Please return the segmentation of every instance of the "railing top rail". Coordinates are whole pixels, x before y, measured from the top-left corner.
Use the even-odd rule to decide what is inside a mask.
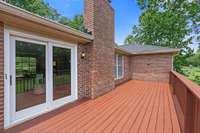
[[[171,71],[171,73],[179,79],[188,89],[192,94],[196,96],[196,99],[197,97],[200,101],[200,86],[194,83],[188,79],[184,76],[178,73],[179,72]]]

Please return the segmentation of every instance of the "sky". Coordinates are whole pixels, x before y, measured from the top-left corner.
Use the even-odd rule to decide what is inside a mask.
[[[138,24],[138,19],[141,13],[141,12],[138,6],[137,5],[136,0],[112,0],[112,7],[114,8],[115,12],[115,42],[120,45],[122,45],[123,44],[126,37],[131,33],[133,25],[136,24]],[[73,18],[75,15],[79,14],[83,14],[84,4],[84,0],[43,0],[50,4],[50,6],[57,10],[60,14],[69,18]],[[196,46],[198,45],[194,44],[190,46],[195,49],[198,47]]]

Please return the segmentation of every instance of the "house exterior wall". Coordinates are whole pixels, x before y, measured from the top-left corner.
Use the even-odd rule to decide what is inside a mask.
[[[109,2],[106,0],[85,0],[85,14],[84,18],[85,26],[89,31],[91,31],[94,36],[94,39],[91,45],[90,51],[91,53],[91,67],[90,71],[91,87],[91,98],[95,98],[106,93],[107,92],[113,89],[115,85],[114,78],[114,52],[115,48],[114,37],[114,11],[111,6]]]
[[[115,74],[114,70],[114,56],[115,52],[114,33],[114,12],[107,0],[85,0],[85,25],[88,30],[91,31],[94,36],[94,40],[91,44],[81,45],[83,44],[78,45],[78,93],[78,98],[80,99],[86,97],[91,98],[95,98],[106,93],[114,89],[115,85],[118,85],[131,79],[147,80],[160,81],[165,81],[165,82],[169,80],[169,73],[171,69],[172,59],[172,54],[153,55],[128,56],[124,55],[124,74],[123,78],[115,81],[114,78]],[[3,70],[4,56],[3,47],[4,29],[4,25],[0,21],[0,132],[3,128],[4,114],[4,89],[3,80],[4,74]],[[85,58],[81,59],[81,53],[85,52]]]
[[[3,46],[4,34],[4,24],[0,22],[0,132],[3,128],[4,114],[4,80],[3,82],[4,76],[3,77],[4,73],[4,69],[3,67],[4,63],[3,65],[4,61],[4,50]]]
[[[86,0],[86,19],[87,23],[92,25],[92,28],[87,28],[92,30],[95,40],[90,44],[78,44],[78,78],[78,98],[80,99],[86,97],[90,98],[94,98],[106,93],[114,88],[114,59],[113,61],[114,53],[114,12],[107,0]],[[3,128],[4,124],[4,100],[3,69],[3,58],[4,60],[3,53],[4,49],[3,48],[4,28],[4,24],[0,22],[0,133]],[[83,60],[81,57],[81,53],[84,52],[86,56]],[[87,5],[92,6],[92,10],[87,8]]]
[[[119,85],[129,80],[131,80],[132,77],[130,76],[132,75],[131,70],[131,57],[124,55],[123,54],[124,64],[124,72],[123,70],[124,74],[123,72],[123,78],[115,80],[115,86]]]
[[[89,54],[90,52],[91,46],[89,45],[78,45],[78,99],[84,98],[85,97],[90,98],[91,96],[91,89],[90,91],[91,86],[90,73],[91,63],[90,58],[91,60],[91,55]],[[84,53],[86,53],[84,58],[81,58],[81,54]]]
[[[169,75],[172,68],[172,59],[173,55],[171,54],[153,54],[151,55],[144,55],[132,56],[131,59],[132,79],[137,80],[158,81],[165,82],[169,82]]]

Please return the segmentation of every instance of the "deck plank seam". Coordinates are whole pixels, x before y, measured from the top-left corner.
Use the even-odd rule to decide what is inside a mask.
[[[142,87],[144,95],[140,97],[140,99],[136,101],[138,102],[135,102],[134,106],[135,104],[135,108],[137,108],[137,105],[143,100],[143,96],[144,98],[146,94],[147,96],[147,92],[145,93],[144,94],[144,89]],[[118,126],[117,126],[120,122],[121,121],[125,120],[123,119],[120,120],[119,123],[118,122],[116,126],[112,128],[111,132],[115,132],[115,131]],[[135,110],[131,110],[130,114],[128,115],[130,118],[131,114],[131,113]],[[132,107],[132,109],[133,109],[133,108]],[[124,124],[125,124],[125,123],[124,122]],[[120,130],[120,129],[119,128],[119,130]]]
[[[146,98],[146,99],[144,98],[140,103],[138,107],[137,105],[137,108],[135,110],[128,119],[126,123],[125,122],[124,125],[126,125],[127,122],[127,124],[131,123],[130,124],[129,128],[124,128],[125,126],[121,129],[120,132],[129,132],[132,122],[132,120],[131,118],[133,117],[133,114],[135,119],[133,121],[134,122],[138,115],[139,111],[140,109],[141,111],[141,109],[144,105],[146,101],[147,98],[148,100],[150,96],[149,93]],[[145,85],[145,90],[147,90],[146,87]],[[149,92],[152,93],[152,90]],[[123,131],[123,130],[127,130],[128,131]]]
[[[152,92],[150,99],[146,102],[148,102],[147,105],[144,110],[145,110],[145,111],[142,118],[144,118],[145,115],[149,106],[152,101],[154,97],[152,97],[156,94],[155,93],[154,91],[156,90],[152,89],[151,88]],[[133,127],[139,116],[142,112],[143,111],[140,111],[135,120],[135,122],[133,122],[131,127],[129,131],[129,133],[131,133]],[[139,125],[140,126],[142,122],[143,119],[142,119]],[[139,127],[137,130],[138,133],[139,129]]]
[[[139,98],[136,98],[136,101],[132,103],[134,104],[132,105],[134,108],[135,104],[136,106],[137,104],[143,97],[143,96],[147,95],[145,93],[144,94],[142,89],[140,96],[139,94]],[[114,129],[117,125],[123,118],[122,116],[118,121],[114,126],[114,127],[109,130],[113,131]],[[129,113],[127,112],[131,110],[127,110],[125,114]],[[106,126],[109,127],[109,126],[110,125]],[[107,128],[103,129],[106,130],[106,129]],[[104,131],[103,130],[103,132],[104,132]]]
[[[102,111],[98,111],[101,113],[102,113]],[[126,94],[125,92],[126,96],[128,93]],[[124,96],[124,98],[125,98],[125,97]]]
[[[92,110],[89,110],[89,112],[84,115],[83,115],[83,117],[82,116],[76,120],[73,120],[73,122],[72,123],[70,123],[70,125],[68,127],[65,128],[65,127],[61,127],[58,130],[61,128],[61,130],[66,130],[73,127],[73,126],[76,126],[77,121],[80,121],[80,119],[82,120],[83,119],[87,116],[88,116],[88,114],[92,113],[97,111],[97,109],[92,109]],[[105,107],[101,109],[102,111],[103,109],[110,105],[108,104]],[[93,117],[89,119],[93,119]],[[113,104],[112,106],[114,106]],[[66,128],[68,128],[66,129]],[[124,97],[123,97],[124,98]],[[103,105],[102,105],[103,106]]]
[[[140,90],[136,96],[130,96],[130,98],[128,102],[127,106],[123,107],[120,111],[116,112],[115,111],[115,115],[118,115],[119,116],[123,114],[124,112],[125,111],[126,111],[128,107],[134,104],[134,102],[130,102],[130,101],[134,101],[135,99],[138,100],[136,99],[140,97],[140,93],[142,93],[142,92],[141,88]],[[106,128],[106,127],[110,126],[111,123],[112,125],[112,123],[115,119],[112,118],[110,122],[108,123],[110,124],[106,124],[106,125],[105,124],[106,123],[108,119],[106,121],[105,119],[105,123],[103,123],[102,123],[101,127],[99,127],[104,129],[96,131],[94,132],[96,133],[103,132]],[[102,127],[102,125],[105,125],[104,127]]]
[[[139,130],[138,132],[142,132],[142,133],[145,131],[140,131],[142,130],[146,130],[145,132],[147,132],[147,130],[149,124],[150,120],[153,110],[153,109],[155,105],[156,100],[158,93],[158,91],[156,91],[155,94],[155,96],[152,102],[152,104],[150,108],[149,107],[149,111],[150,109],[149,118],[146,113],[143,119],[147,118],[148,121],[147,122],[146,128],[142,128],[142,124],[140,125]]]
[[[118,96],[114,97],[114,99],[112,97],[109,101],[103,100],[104,101],[99,100],[100,102],[101,103],[97,102],[95,105],[94,101],[92,101],[91,105],[94,105],[92,106],[96,105],[96,104],[100,106],[110,102],[111,101],[115,100],[116,99],[119,97],[121,97],[121,95],[116,95]],[[87,113],[90,112],[92,107],[90,106],[88,106],[88,108],[82,112],[82,113],[86,111]],[[58,124],[64,122],[62,121],[66,121],[65,117],[62,117],[62,120],[59,119],[59,123],[56,123],[57,126]],[[80,111],[79,113],[80,110],[77,110],[77,113],[80,114]],[[56,126],[54,125],[53,125],[52,128]],[[43,130],[46,130],[44,127]],[[71,111],[71,113],[72,113],[72,112]],[[66,117],[67,117],[67,116],[66,115]],[[73,119],[74,119],[74,118],[73,117]],[[72,123],[71,122],[71,124],[72,124]],[[51,130],[51,129],[50,128],[50,130]]]

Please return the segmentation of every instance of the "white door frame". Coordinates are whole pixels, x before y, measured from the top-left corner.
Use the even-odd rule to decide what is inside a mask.
[[[75,78],[74,72],[75,74],[76,72],[74,68],[75,68],[75,63],[76,65],[75,61],[76,57],[75,56],[76,51],[73,47],[65,45],[63,45],[56,43],[51,43],[50,45],[51,51],[50,49],[51,56],[52,54],[50,61],[51,59],[50,64],[53,64],[53,47],[63,48],[68,49],[70,49],[71,53],[71,88],[75,88],[75,83],[73,81],[77,80]],[[74,98],[75,100],[77,96],[76,93],[78,92],[73,89],[71,89],[71,95],[69,96],[64,97],[59,99],[53,100],[53,81],[52,83],[53,79],[53,66],[52,66],[50,71],[51,75],[50,77],[51,81],[51,83],[50,81],[52,87],[50,88],[52,88],[51,93],[52,91],[51,97],[52,95],[51,101],[52,99],[52,106],[49,107],[52,108],[58,108],[58,107],[73,101]]]
[[[37,116],[50,111],[59,107],[63,106],[63,105],[76,100],[78,99],[78,95],[77,82],[78,82],[77,75],[77,44],[74,44],[60,41],[39,36],[31,34],[27,32],[17,30],[7,26],[5,26],[4,31],[4,83],[4,128],[8,128],[27,120],[32,118],[37,117]],[[46,44],[46,73],[46,78],[46,89],[47,87],[46,96],[46,100],[47,102],[45,106],[45,109],[33,115],[29,116],[26,117],[14,122],[12,122],[11,111],[12,110],[11,106],[12,104],[11,99],[10,80],[9,75],[11,75],[10,68],[10,58],[11,50],[10,46],[11,42],[11,37],[13,36],[22,39],[39,43]],[[66,48],[70,48],[71,50],[71,65],[72,63],[71,70],[71,82],[72,86],[70,87],[72,88],[71,92],[72,96],[53,101],[53,67],[47,67],[47,66],[51,66],[53,62],[52,53],[52,46],[54,46]]]
[[[47,96],[49,89],[49,82],[47,77],[49,77],[48,69],[46,68],[49,68],[47,64],[48,60],[49,60],[47,43],[37,41],[28,39],[26,39],[18,37],[11,36],[10,39],[11,43],[10,41],[10,64],[13,64],[11,65],[10,66],[10,75],[12,75],[12,80],[10,79],[12,83],[12,86],[10,86],[10,102],[11,118],[11,122],[17,123],[15,122],[21,121],[35,115],[40,113],[40,114],[45,110],[47,109],[47,105],[46,101],[48,101],[48,94]],[[20,41],[31,42],[29,43],[34,43],[45,46],[45,63],[46,67],[45,72],[46,75],[44,76],[46,77],[45,80],[46,98],[45,103],[44,103],[31,107],[25,109],[17,112],[15,111],[16,109],[16,78],[15,80],[16,74],[16,65],[15,61],[16,53],[16,40]]]

